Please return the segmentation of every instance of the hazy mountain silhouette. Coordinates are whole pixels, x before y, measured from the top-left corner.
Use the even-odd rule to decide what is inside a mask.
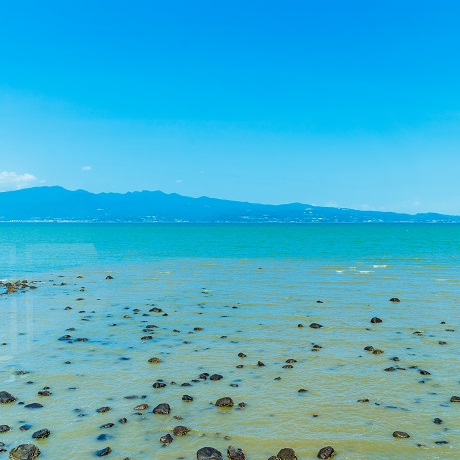
[[[64,221],[121,222],[294,222],[302,223],[321,222],[460,222],[460,216],[450,216],[433,213],[418,214],[414,215],[373,211],[361,211],[343,208],[321,207],[298,203],[279,205],[269,205],[217,199],[205,197],[193,198],[174,194],[166,194],[160,191],[129,192],[124,194],[116,193],[103,193],[95,194],[83,190],[71,191],[56,187],[38,187],[9,192],[0,193],[0,221],[28,221],[41,220]]]

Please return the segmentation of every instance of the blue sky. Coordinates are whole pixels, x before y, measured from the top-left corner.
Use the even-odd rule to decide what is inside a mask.
[[[311,0],[257,1],[152,1],[80,0],[75,2],[2,0],[0,4],[0,191],[38,185],[61,185],[70,189],[123,192],[143,189],[266,203],[302,202],[310,204],[412,212],[436,211],[460,215],[460,27],[460,4],[459,0],[427,1]]]

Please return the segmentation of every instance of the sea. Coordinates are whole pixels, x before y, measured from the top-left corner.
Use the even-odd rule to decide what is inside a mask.
[[[293,448],[299,460],[315,459],[321,447],[333,446],[338,460],[432,459],[460,459],[460,402],[451,402],[452,396],[460,396],[460,226],[455,224],[187,224],[1,223],[0,228],[0,279],[4,283],[23,279],[18,292],[0,295],[0,391],[7,391],[18,399],[13,403],[0,405],[0,422],[11,429],[0,433],[0,442],[7,451],[20,444],[35,443],[44,459],[89,459],[110,446],[109,459],[196,459],[196,450],[208,446],[219,450],[225,459],[228,446],[244,449],[247,460],[266,460],[283,448]],[[33,439],[31,434],[46,427],[51,433],[47,439]],[[162,402],[171,405],[167,416],[152,412]],[[231,397],[234,407],[216,407],[217,399]],[[176,425],[191,429],[184,437],[172,434]],[[175,439],[168,445],[159,441],[168,432]],[[393,437],[395,430],[409,434],[407,438]],[[50,396],[39,396],[38,391],[50,391]],[[44,407],[27,408],[33,402]]]

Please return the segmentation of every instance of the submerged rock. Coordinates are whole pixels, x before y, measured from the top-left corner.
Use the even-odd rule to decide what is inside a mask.
[[[145,410],[149,408],[149,405],[147,404],[141,404],[136,406],[135,405],[134,410]]]
[[[292,448],[283,448],[278,452],[277,457],[280,460],[296,460],[297,458],[295,452]]]
[[[100,457],[109,455],[112,451],[113,450],[109,447],[107,447],[101,450],[96,452],[96,455]]]
[[[383,321],[383,320],[377,317],[374,317],[369,321],[374,324],[378,323],[382,323]]]
[[[210,447],[206,447],[199,449],[197,452],[197,460],[223,460],[221,452],[214,448]]]
[[[232,446],[229,446],[227,450],[227,455],[229,460],[246,460],[246,458],[245,454],[241,448],[236,448]]]
[[[174,438],[168,433],[160,438],[160,442],[163,444],[169,444],[173,442]]]
[[[22,444],[12,449],[9,453],[9,460],[32,460],[36,458],[40,455],[40,451],[36,445],[30,444]]]
[[[170,412],[170,405],[166,403],[162,403],[158,405],[153,409],[153,413],[155,414],[168,415]]]
[[[0,391],[0,404],[6,404],[11,403],[17,400],[17,398],[10,393],[6,391]]]
[[[188,427],[182,426],[176,426],[173,430],[173,434],[176,436],[184,436],[190,432],[190,430]]]
[[[224,397],[219,399],[218,399],[215,404],[215,406],[220,407],[233,407],[234,403],[231,397]]]
[[[49,437],[51,433],[50,430],[45,428],[37,431],[33,433],[32,438],[37,439],[42,439],[47,438]]]
[[[393,432],[393,437],[398,438],[408,438],[411,436],[408,433],[400,431],[397,431]]]
[[[319,450],[317,457],[317,458],[322,459],[328,459],[335,455],[336,455],[336,453],[332,446],[327,446]]]
[[[111,407],[107,406],[106,406],[96,409],[96,412],[100,413],[104,413],[110,411],[111,409]]]
[[[30,409],[36,409],[41,408],[44,406],[38,403],[30,403],[32,404],[28,404],[23,407]]]

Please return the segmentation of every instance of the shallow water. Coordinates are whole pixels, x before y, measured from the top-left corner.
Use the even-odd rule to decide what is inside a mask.
[[[210,445],[224,452],[230,444],[244,449],[249,459],[266,459],[284,447],[294,447],[299,459],[314,459],[321,446],[333,445],[339,459],[460,459],[460,404],[450,403],[450,396],[460,395],[458,370],[460,273],[458,259],[460,240],[458,225],[228,225],[78,225],[10,224],[1,226],[3,279],[26,278],[39,288],[0,297],[0,341],[8,344],[1,347],[0,389],[10,392],[26,403],[39,402],[45,407],[31,411],[16,403],[0,406],[0,424],[9,424],[13,429],[0,435],[7,448],[30,441],[32,432],[45,427],[53,432],[48,440],[36,441],[46,459],[71,458],[92,458],[96,451],[110,445],[114,452],[107,458],[162,459],[196,458],[196,449]],[[158,439],[177,425],[186,425],[192,432],[163,448]],[[246,404],[245,408],[220,409],[211,404],[224,395]],[[170,416],[152,415],[153,407],[164,402],[171,404]],[[191,382],[204,372],[222,374],[223,380]],[[396,430],[409,432],[410,439],[394,439],[391,434]],[[132,409],[142,402],[151,407],[140,416]],[[385,351],[377,356],[363,350],[367,344]],[[52,397],[38,397],[37,391],[51,386]],[[156,390],[151,385],[162,378],[168,386]],[[282,369],[287,359],[296,359],[292,369]],[[18,430],[25,422],[34,426],[29,432]],[[161,364],[148,364],[149,357],[161,357]],[[104,405],[113,409],[101,415],[95,411]],[[382,317],[384,323],[370,324],[372,316]],[[325,326],[319,330],[307,327],[313,321]],[[96,439],[103,432],[112,437],[104,442]],[[384,369],[391,366],[407,369],[385,373]],[[149,312],[153,304],[168,314]],[[109,421],[116,425],[108,430],[98,428]],[[131,395],[147,395],[146,399],[124,399]],[[72,336],[71,341],[57,340],[66,333]],[[433,423],[435,416],[445,421],[440,426]],[[391,297],[401,298],[400,304],[388,302]],[[146,325],[157,325],[149,332],[142,332]],[[89,338],[88,342],[74,342],[77,337]],[[311,350],[314,343],[323,347],[317,352]],[[129,421],[123,425],[116,422],[123,416]],[[194,402],[180,400],[187,393]],[[14,375],[19,370],[31,371],[25,375]],[[154,340],[140,340],[150,334]],[[422,368],[432,375],[420,375]]]

